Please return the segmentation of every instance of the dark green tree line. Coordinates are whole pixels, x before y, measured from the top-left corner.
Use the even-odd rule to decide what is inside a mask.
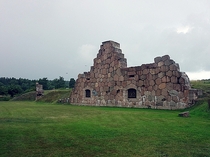
[[[26,93],[27,92],[31,91],[35,91],[35,86],[36,82],[43,85],[43,89],[46,90],[56,89],[63,88],[69,88],[69,82],[70,81],[65,81],[63,77],[60,76],[60,77],[53,80],[49,80],[45,77],[38,80],[32,80],[21,78],[17,79],[13,77],[11,78],[4,77],[0,77],[0,95],[9,95],[12,97],[18,94]],[[72,88],[72,84],[71,86],[70,88]]]
[[[75,83],[75,79],[73,78],[71,78],[69,82],[69,88],[74,88]]]

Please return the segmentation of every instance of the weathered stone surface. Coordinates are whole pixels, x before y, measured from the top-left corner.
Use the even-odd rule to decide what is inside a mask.
[[[153,90],[152,86],[149,86],[148,89],[148,91],[152,91]]]
[[[138,82],[138,86],[141,87],[144,83],[144,81],[140,80]]]
[[[122,76],[120,76],[119,79],[119,81],[124,81],[124,77]]]
[[[134,71],[129,71],[128,73],[129,77],[131,75],[135,75],[137,73]],[[131,68],[131,70],[132,70],[132,69]]]
[[[179,102],[179,100],[178,96],[172,96],[172,101],[176,102],[175,103]]]
[[[158,89],[162,89],[166,88],[166,83],[161,83],[158,87],[160,88]]]
[[[147,79],[149,80],[153,80],[153,75],[149,73],[148,75],[147,73]]]
[[[155,82],[157,85],[161,84],[161,78],[157,78],[155,81]]]
[[[149,69],[144,69],[143,72],[143,74],[148,74],[149,73]]]
[[[144,80],[144,84],[146,88],[147,87],[149,86],[149,80]]]
[[[114,81],[118,81],[119,77],[116,73],[114,76]]]
[[[164,63],[165,62],[161,61],[159,62],[158,63],[158,67],[160,67],[164,65]]]
[[[125,81],[122,82],[122,86],[124,89],[127,85],[127,82]],[[143,82],[143,81],[142,80],[142,82]]]
[[[139,107],[145,108],[150,107],[150,108],[171,109],[187,108],[189,102],[192,103],[195,98],[193,90],[190,90],[190,82],[188,76],[184,73],[179,71],[179,65],[176,63],[167,55],[161,57],[157,57],[154,59],[154,63],[146,64],[142,64],[141,66],[131,67],[127,67],[127,61],[120,48],[120,44],[112,41],[107,41],[102,43],[102,44],[96,58],[93,60],[94,62],[89,71],[78,75],[78,79],[76,81],[75,87],[72,91],[70,98],[70,103],[87,105],[106,106]]]
[[[160,71],[165,72],[166,72],[170,69],[169,68],[168,66],[161,66],[160,69]]]
[[[161,82],[165,83],[170,82],[170,77],[166,76],[163,76],[161,80]]]
[[[180,79],[179,77],[179,82],[180,84],[184,84],[185,83],[185,79],[181,77]]]
[[[179,66],[176,64],[171,64],[173,65],[169,65],[171,66],[169,67],[171,71],[174,71],[179,70]]]
[[[173,89],[177,91],[181,91],[181,85],[179,84],[174,84],[174,88]]]
[[[162,89],[161,94],[161,95],[166,96],[168,96],[168,91],[166,88]]]
[[[189,115],[189,111],[187,111],[179,113],[179,116],[182,117],[189,117],[190,113]]]
[[[154,58],[155,63],[158,63],[163,60],[162,59],[161,57],[158,57]]]
[[[141,75],[140,78],[141,80],[145,80],[146,79],[146,75]]]
[[[168,66],[175,63],[173,60],[167,60],[163,63],[167,66]]]
[[[168,91],[170,96],[178,96],[179,94],[180,93],[175,90],[171,90],[169,91]]]
[[[163,57],[162,55],[162,59],[163,61],[170,60],[170,59],[169,55],[164,55]]]
[[[155,73],[156,75],[156,70],[154,69],[150,69],[150,74],[154,75]]]
[[[165,76],[165,72],[160,72],[159,74],[158,72],[158,77],[161,78]]]
[[[158,89],[156,91],[156,96],[160,96],[161,95],[161,91],[162,90]]]
[[[158,74],[160,71],[161,73],[160,68],[161,67],[158,67],[155,69],[155,73]]]
[[[153,89],[155,92],[158,88],[158,85],[155,84],[153,87]]]
[[[177,77],[176,76],[172,76],[171,79],[172,84],[173,83],[177,83],[178,81]]]
[[[150,86],[154,86],[155,85],[155,81],[154,80],[150,80],[149,83]]]
[[[169,70],[169,71],[166,72],[166,75],[170,77],[173,75],[173,72]]]

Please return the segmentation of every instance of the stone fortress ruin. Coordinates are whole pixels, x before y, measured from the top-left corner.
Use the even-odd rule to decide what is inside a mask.
[[[127,61],[122,52],[119,43],[112,41],[104,41],[102,44],[96,58],[94,60],[94,65],[91,67],[89,72],[84,72],[83,74],[79,74],[74,87],[70,96],[70,103],[79,105],[102,106],[132,107],[139,108],[169,109],[180,109],[188,107],[192,105],[197,97],[196,90],[191,89],[189,78],[184,72],[180,72],[179,65],[176,63],[167,55],[161,57],[157,57],[154,59],[154,63],[148,64],[142,64],[141,66],[127,67]]]

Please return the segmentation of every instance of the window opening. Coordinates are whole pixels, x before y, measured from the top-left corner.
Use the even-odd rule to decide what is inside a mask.
[[[128,98],[136,98],[136,90],[132,88],[130,89],[128,89]]]
[[[88,99],[89,98],[91,97],[91,93],[89,89],[85,90],[85,95]]]
[[[133,78],[135,76],[133,75],[129,75],[129,78]]]

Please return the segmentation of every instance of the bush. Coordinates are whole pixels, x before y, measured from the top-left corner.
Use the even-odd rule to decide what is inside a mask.
[[[4,97],[0,97],[0,101],[9,101],[10,99],[10,97],[6,96],[2,96]]]

